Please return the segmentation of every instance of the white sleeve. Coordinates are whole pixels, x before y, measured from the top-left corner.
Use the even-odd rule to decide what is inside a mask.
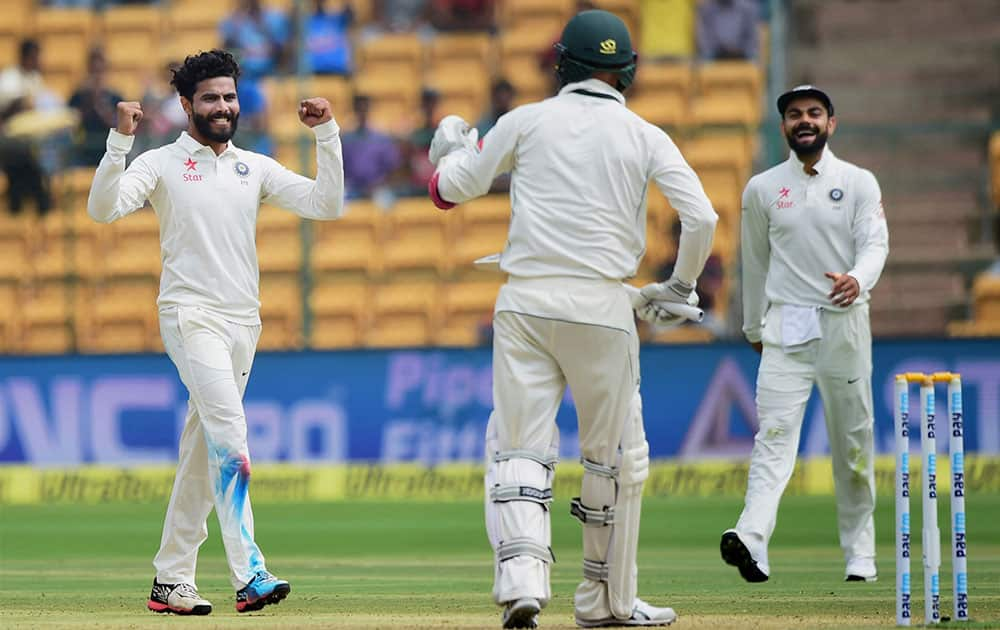
[[[440,161],[432,185],[432,197],[436,194],[444,201],[453,204],[461,203],[486,194],[497,176],[512,170],[514,152],[518,140],[517,121],[518,116],[513,111],[500,117],[495,125],[480,142],[478,149],[466,148],[454,152]]]
[[[742,199],[741,224],[743,324],[743,332],[748,341],[755,343],[761,340],[763,319],[766,311],[767,303],[765,288],[770,259],[769,224],[767,209],[760,201],[754,189],[754,183],[752,179],[745,188]]]
[[[265,168],[262,183],[262,201],[288,210],[303,218],[321,220],[335,219],[343,215],[344,207],[344,173],[342,151],[338,124],[332,120],[313,127],[316,138],[317,164],[317,178],[313,180],[291,171],[273,159],[265,157],[263,161]]]
[[[855,252],[855,260],[854,267],[846,273],[858,281],[861,292],[868,292],[874,287],[880,276],[888,255],[888,231],[883,209],[879,185],[873,174],[863,170],[860,184],[852,230]]]
[[[673,275],[689,284],[693,284],[701,273],[711,252],[715,228],[718,218],[696,174],[683,157],[677,147],[667,134],[660,129],[650,126],[655,135],[651,138],[652,150],[649,176],[677,211],[682,225]]]
[[[96,169],[88,197],[87,209],[90,216],[96,221],[102,223],[109,223],[125,216],[143,207],[148,197],[156,187],[159,177],[147,154],[140,155],[125,169],[125,159],[134,142],[134,136],[122,134],[113,129],[109,133],[106,152]]]

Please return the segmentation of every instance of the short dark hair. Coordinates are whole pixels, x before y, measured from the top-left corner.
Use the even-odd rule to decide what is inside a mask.
[[[40,46],[38,40],[31,38],[26,38],[21,41],[19,48],[19,58],[22,60],[30,54],[38,54],[40,51]]]
[[[240,68],[234,57],[228,51],[217,49],[203,51],[186,57],[182,65],[172,70],[173,75],[170,83],[177,91],[179,95],[192,100],[198,83],[204,80],[220,77],[230,77],[236,82],[240,75]]]

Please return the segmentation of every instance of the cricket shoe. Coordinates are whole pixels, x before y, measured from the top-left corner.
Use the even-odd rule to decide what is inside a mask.
[[[209,615],[212,610],[212,604],[199,595],[194,585],[187,583],[165,584],[157,582],[155,578],[147,605],[148,609],[158,613],[172,613],[182,615]]]
[[[737,567],[741,576],[748,582],[757,583],[767,581],[769,576],[761,570],[747,548],[734,529],[730,529],[723,533],[720,545],[722,559],[728,564]]]
[[[523,598],[510,602],[508,602],[503,611],[502,622],[503,629],[528,628],[538,628],[537,617],[541,609],[541,607],[538,600],[533,598]]]
[[[877,581],[877,571],[873,558],[853,558],[847,562],[845,574],[845,581],[852,582],[873,582]]]
[[[264,569],[257,572],[248,584],[236,593],[236,610],[241,613],[260,610],[265,606],[271,604],[277,604],[292,591],[288,582],[277,578]]]
[[[613,617],[595,620],[589,619],[583,619],[576,615],[575,620],[577,625],[584,628],[601,627],[652,626],[666,626],[672,624],[677,618],[675,611],[668,607],[662,608],[653,606],[636,597],[632,615],[627,619],[620,619]]]

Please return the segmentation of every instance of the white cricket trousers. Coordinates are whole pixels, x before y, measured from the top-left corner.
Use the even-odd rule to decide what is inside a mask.
[[[822,338],[804,344],[801,350],[786,353],[781,346],[780,308],[770,308],[763,333],[763,351],[757,381],[757,408],[760,424],[753,447],[744,509],[735,528],[763,571],[769,574],[767,547],[775,527],[779,502],[793,472],[804,414],[814,383],[818,386],[823,405],[832,459],[840,541],[846,560],[875,557],[873,512],[875,505],[871,340],[868,304],[858,304],[843,312],[824,310],[820,315]]]
[[[157,581],[164,583],[194,583],[198,550],[207,537],[207,518],[214,506],[217,513],[233,586],[237,591],[247,584],[256,572],[265,568],[263,557],[254,540],[254,526],[248,491],[250,472],[246,419],[242,401],[260,333],[260,325],[247,326],[228,321],[219,316],[195,307],[175,307],[160,312],[161,335],[167,352],[189,392],[188,411],[179,447],[179,456],[175,479],[166,514],[160,548],[154,560]]]
[[[494,319],[493,362],[494,411],[488,428],[487,447],[502,451],[529,451],[541,456],[558,454],[558,431],[555,419],[568,384],[576,407],[581,457],[606,466],[614,466],[625,425],[631,414],[639,382],[638,343],[631,304],[619,282],[560,277],[532,279],[512,278],[501,288]],[[497,564],[493,597],[498,604],[529,596],[547,602],[551,595],[546,563],[534,557],[522,556]],[[495,550],[505,535],[526,535],[522,528],[534,529],[538,538],[549,537],[549,516],[546,509],[537,506],[528,522],[512,524],[502,509],[495,508],[487,493],[487,531]],[[487,487],[493,486],[494,469],[488,465]]]

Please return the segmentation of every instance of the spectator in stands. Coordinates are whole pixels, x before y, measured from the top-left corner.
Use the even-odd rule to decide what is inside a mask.
[[[700,4],[698,11],[697,36],[698,53],[701,60],[706,61],[735,59],[756,60],[758,52],[758,16],[757,3],[753,0],[706,0]]]
[[[113,128],[117,122],[116,104],[123,100],[122,96],[108,87],[106,81],[107,64],[102,48],[96,47],[91,50],[88,56],[87,75],[70,98],[69,105],[80,113],[80,122],[76,135],[74,146],[74,164],[82,166],[97,166],[104,154],[108,129]]]
[[[484,137],[489,130],[495,125],[497,120],[513,108],[516,95],[516,90],[512,84],[504,78],[500,78],[493,83],[491,90],[491,102],[490,109],[484,113],[476,124],[480,138]]]
[[[348,29],[353,24],[354,14],[351,2],[344,2],[339,9],[330,9],[326,0],[314,0],[314,11],[306,20],[304,41],[309,68],[314,74],[350,75],[352,71],[352,53]]]
[[[439,121],[438,107],[440,100],[440,95],[438,91],[430,88],[423,88],[421,95],[421,119],[417,128],[411,133],[405,146],[406,158],[409,174],[409,180],[404,190],[405,194],[416,196],[426,194],[427,186],[435,168],[430,161],[428,155],[432,137]]]
[[[492,33],[496,31],[496,0],[432,0],[431,13],[431,24],[440,31],[484,31]]]
[[[236,143],[252,151],[273,157],[275,152],[274,143],[268,132],[267,101],[259,80],[255,78],[241,78],[238,87],[238,96],[240,103],[240,124],[235,139]]]
[[[346,196],[350,199],[374,197],[381,199],[390,191],[390,179],[401,163],[401,153],[396,141],[392,137],[369,128],[368,119],[371,102],[369,95],[357,94],[352,101],[356,122],[356,129],[342,136],[345,178]]]
[[[434,30],[429,21],[429,0],[374,0],[373,7],[373,20],[362,32],[362,39],[368,39],[390,33],[416,33],[425,39],[433,37]]]
[[[285,61],[290,37],[290,32],[287,18],[281,11],[263,8],[259,0],[240,0],[237,9],[219,25],[225,47],[233,52],[238,58],[243,71],[242,80],[269,75],[277,71]]]
[[[645,60],[659,60],[680,61],[692,59],[695,52],[695,15],[697,8],[697,0],[641,0],[640,7],[642,17],[640,26],[641,32],[641,45],[640,56]]]
[[[8,184],[7,192],[9,208],[12,213],[20,213],[25,196],[34,198],[38,212],[44,215],[51,207],[51,196],[49,190],[49,181],[29,137],[11,132],[11,122],[20,114],[32,112],[55,98],[47,94],[40,71],[40,46],[34,39],[26,39],[20,44],[18,65],[6,68],[0,74],[0,165],[7,176]]]
[[[711,253],[707,260],[701,275],[699,276],[695,290],[699,297],[699,307],[703,309],[705,314],[703,321],[698,323],[688,322],[682,325],[700,326],[709,330],[718,337],[724,333],[724,323],[714,316],[714,311],[724,278],[724,267],[719,254]],[[678,218],[671,226],[671,233],[674,255],[663,263],[657,271],[657,281],[661,282],[670,278],[673,274],[676,261],[676,253],[679,247],[682,228],[681,222]]]

